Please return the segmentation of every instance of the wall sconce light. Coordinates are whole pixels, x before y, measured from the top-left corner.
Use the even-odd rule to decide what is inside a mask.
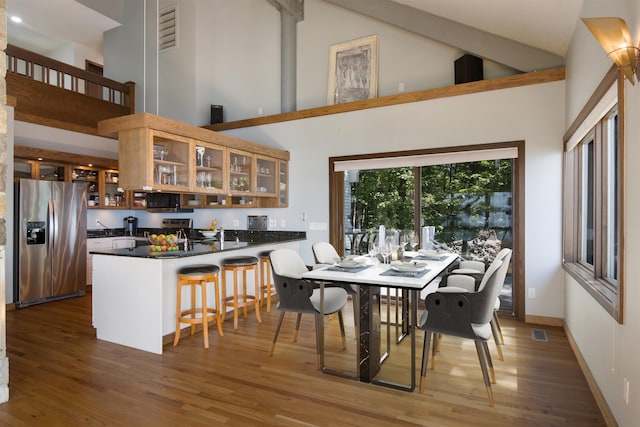
[[[634,45],[625,21],[623,19],[615,17],[607,17],[603,18],[582,18],[583,22],[592,33],[609,56],[632,84],[636,84],[634,76],[636,72],[639,59],[640,49]]]

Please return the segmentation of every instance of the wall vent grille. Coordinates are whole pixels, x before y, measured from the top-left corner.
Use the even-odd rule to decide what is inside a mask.
[[[177,21],[177,7],[175,5],[159,11],[158,22],[158,52],[160,53],[177,46]]]

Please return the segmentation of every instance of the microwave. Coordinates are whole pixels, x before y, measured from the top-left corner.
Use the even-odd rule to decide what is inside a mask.
[[[176,193],[154,192],[146,193],[146,207],[148,211],[155,212],[193,212],[193,209],[184,209],[180,207],[180,194]]]

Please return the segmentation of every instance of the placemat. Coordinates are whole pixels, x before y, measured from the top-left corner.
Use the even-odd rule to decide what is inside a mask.
[[[430,270],[431,269],[425,269],[420,271],[414,272],[402,272],[394,270],[390,267],[389,269],[382,273],[380,273],[380,276],[385,276],[408,277],[422,277],[427,274]]]
[[[368,265],[363,265],[363,266],[352,268],[347,268],[336,266],[332,266],[327,268],[327,271],[333,271],[349,273],[355,273],[360,272],[366,269],[372,267]]]

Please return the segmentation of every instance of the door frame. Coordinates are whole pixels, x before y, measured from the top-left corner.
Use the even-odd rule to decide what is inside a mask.
[[[403,157],[435,154],[458,153],[468,151],[474,151],[507,148],[516,148],[518,153],[513,163],[513,181],[512,185],[513,201],[513,249],[513,262],[512,273],[513,281],[512,296],[513,300],[512,313],[505,311],[500,314],[514,317],[520,320],[525,321],[525,226],[525,141],[513,141],[485,144],[450,147],[400,151],[331,157],[328,162],[329,172],[329,239],[340,254],[344,256],[344,172],[334,170],[337,162]],[[420,206],[417,200],[416,206]]]

